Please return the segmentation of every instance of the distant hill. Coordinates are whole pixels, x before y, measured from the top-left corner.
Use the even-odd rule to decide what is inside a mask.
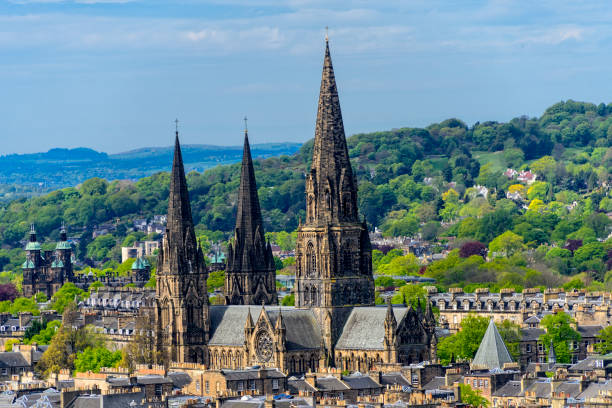
[[[166,171],[171,167],[173,146],[166,147],[148,147],[116,154],[109,154],[86,148],[77,148],[71,149],[55,148],[43,153],[25,154],[15,154],[0,156],[0,185],[16,185],[20,187],[16,192],[13,187],[9,197],[41,193],[78,184],[92,177],[98,177],[110,180],[126,179],[133,180],[148,176],[160,171]],[[183,156],[187,171],[195,170],[200,172],[220,164],[229,164],[240,161],[242,156],[242,146],[222,146],[193,144],[183,146]],[[298,143],[266,143],[252,145],[252,153],[254,157],[259,158],[294,154],[302,145]]]

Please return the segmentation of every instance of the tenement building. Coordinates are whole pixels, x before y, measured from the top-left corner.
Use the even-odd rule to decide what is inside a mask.
[[[513,289],[503,289],[498,293],[492,293],[486,288],[476,289],[474,293],[466,293],[460,288],[452,288],[446,293],[439,293],[435,287],[428,287],[429,299],[433,305],[438,307],[440,314],[440,325],[447,325],[450,330],[454,332],[459,331],[462,319],[471,314],[492,317],[498,323],[508,320],[524,327],[529,327],[529,319],[533,317],[540,319],[545,315],[558,311],[564,311],[573,317],[579,326],[612,325],[612,300],[609,293],[577,291],[568,292],[558,289],[548,289],[543,293],[537,288],[524,289],[522,293],[518,293]]]
[[[26,255],[26,259],[22,266],[23,272],[23,293],[25,297],[30,297],[40,292],[45,294],[49,298],[58,291],[65,282],[73,279],[73,270],[72,266],[73,262],[72,247],[68,242],[66,230],[63,224],[60,233],[60,240],[58,241],[54,250],[43,251],[41,245],[38,241],[36,231],[34,225],[31,225],[29,240],[25,249]]]
[[[312,166],[306,180],[307,217],[298,229],[296,307],[278,307],[274,286],[275,274],[269,245],[265,242],[261,212],[256,191],[255,177],[247,138],[244,149],[235,233],[228,255],[224,305],[209,305],[206,284],[208,274],[200,247],[196,241],[180,147],[177,134],[171,180],[166,233],[159,253],[156,296],[157,357],[183,363],[199,363],[210,369],[242,369],[249,366],[276,367],[287,373],[303,373],[333,366],[348,370],[366,370],[387,364],[407,364],[435,358],[435,321],[431,306],[407,307],[375,306],[370,244],[365,221],[359,219],[357,209],[357,184],[350,164],[328,41],[326,45],[317,118]]]

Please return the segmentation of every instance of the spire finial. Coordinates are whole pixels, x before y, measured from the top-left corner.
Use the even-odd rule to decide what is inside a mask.
[[[325,29],[325,41],[328,42],[329,40],[328,30],[328,26],[326,26]]]
[[[247,120],[248,121],[246,114],[243,120],[244,120],[244,131],[246,135],[248,132]]]
[[[177,137],[178,135],[178,126],[179,120],[177,119],[175,119],[175,130]]]

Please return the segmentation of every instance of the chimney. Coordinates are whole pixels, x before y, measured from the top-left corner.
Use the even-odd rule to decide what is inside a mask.
[[[317,374],[310,372],[305,375],[305,381],[311,386],[316,388],[316,375]]]
[[[461,390],[460,385],[457,381],[457,383],[453,384],[453,389],[455,401],[460,402],[461,400]]]

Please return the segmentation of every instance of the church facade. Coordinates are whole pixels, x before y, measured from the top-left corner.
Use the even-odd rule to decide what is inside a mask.
[[[359,219],[357,208],[357,183],[350,163],[329,47],[327,39],[319,100],[312,165],[306,179],[306,219],[299,224],[296,255],[295,307],[279,307],[276,293],[274,264],[269,244],[265,242],[264,232],[248,138],[246,134],[234,240],[229,245],[226,269],[224,305],[209,305],[206,285],[207,273],[200,247],[196,242],[180,148],[177,134],[171,180],[168,213],[168,227],[159,253],[156,296],[157,355],[172,361],[201,363],[211,369],[239,369],[251,366],[276,367],[290,374],[314,371],[331,366],[353,371],[365,371],[384,364],[406,364],[435,359],[435,320],[430,304],[410,307],[375,306],[374,284],[371,260],[371,246],[365,221]]]
[[[60,239],[57,243],[55,249],[50,251],[43,251],[41,245],[38,241],[36,231],[34,225],[31,225],[29,239],[25,249],[26,255],[26,259],[22,266],[23,274],[23,280],[22,287],[24,296],[29,297],[33,296],[37,293],[44,293],[48,299],[59,290],[65,282],[73,280],[73,260],[72,248],[67,239],[66,228],[62,225],[60,232]]]

